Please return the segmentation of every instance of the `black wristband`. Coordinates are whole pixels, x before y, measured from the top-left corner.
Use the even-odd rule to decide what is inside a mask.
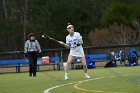
[[[82,44],[77,44],[77,46],[80,46]]]

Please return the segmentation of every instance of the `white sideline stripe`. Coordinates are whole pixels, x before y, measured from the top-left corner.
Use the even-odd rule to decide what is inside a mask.
[[[114,76],[102,77],[90,79],[78,81],[65,84],[59,85],[49,88],[45,90],[44,89],[44,93],[51,93],[48,91],[50,91],[56,88],[65,86],[74,84],[75,83],[88,82],[88,81],[101,79],[110,78],[114,77],[123,76],[136,75],[134,74],[129,74],[127,75],[120,75]]]
[[[103,77],[91,79],[78,81],[65,84],[59,85],[49,88],[44,91],[44,93],[49,93],[49,91],[59,87],[70,85],[74,84],[75,83],[85,82],[93,80],[101,79],[106,78],[117,77],[115,76],[110,76],[108,77]]]

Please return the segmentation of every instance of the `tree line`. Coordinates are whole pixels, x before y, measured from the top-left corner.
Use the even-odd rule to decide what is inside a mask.
[[[84,46],[95,46],[112,45],[131,44],[135,44],[139,43],[140,39],[140,15],[139,11],[140,7],[140,1],[138,0],[0,0],[0,38],[1,36],[0,43],[0,52],[13,51],[22,51],[24,46],[24,43],[27,38],[27,35],[31,32],[35,33],[37,38],[41,45],[42,49],[58,48],[62,47],[57,43],[48,39],[42,39],[41,36],[44,33],[59,40],[65,41],[65,37],[68,33],[66,30],[67,23],[69,22],[74,25],[76,31],[80,32],[82,34],[84,42]]]

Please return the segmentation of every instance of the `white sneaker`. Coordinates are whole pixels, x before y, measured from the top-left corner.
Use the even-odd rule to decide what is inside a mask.
[[[87,74],[85,74],[85,78],[90,79],[91,77]]]
[[[66,80],[68,80],[68,75],[65,75],[64,78]]]

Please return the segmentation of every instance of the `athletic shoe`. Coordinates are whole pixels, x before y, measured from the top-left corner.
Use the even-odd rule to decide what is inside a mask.
[[[33,73],[33,77],[36,77],[36,73]]]
[[[85,74],[85,78],[90,79],[91,77],[87,74]]]
[[[32,77],[32,73],[29,73],[29,76]]]
[[[68,80],[68,75],[66,75],[64,76],[65,80]]]

